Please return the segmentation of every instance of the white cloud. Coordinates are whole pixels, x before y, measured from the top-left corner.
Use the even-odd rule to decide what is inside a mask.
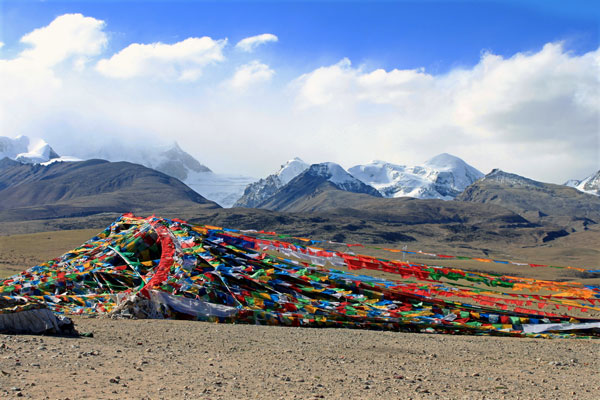
[[[484,55],[478,65],[470,71],[461,71],[449,75],[446,80],[457,82],[460,86],[454,91],[454,119],[456,123],[471,129],[486,137],[504,138],[516,142],[534,142],[540,140],[550,140],[569,141],[571,135],[576,134],[583,140],[591,135],[598,136],[598,130],[600,103],[600,84],[598,70],[600,63],[600,51],[591,52],[582,56],[575,56],[565,52],[560,44],[548,44],[538,53],[518,54],[508,59],[490,54]]]
[[[17,132],[36,121],[38,115],[43,114],[59,101],[62,82],[56,71],[62,62],[73,61],[63,66],[67,69],[74,67],[81,72],[90,58],[99,54],[107,45],[107,37],[103,29],[105,25],[103,21],[77,14],[65,14],[54,19],[49,25],[35,30],[25,35],[19,41],[28,46],[13,59],[0,59],[0,115],[1,130],[12,133]]]
[[[0,43],[0,50],[4,45],[4,44],[1,40]]]
[[[336,64],[326,67],[321,67],[309,73],[302,75],[293,82],[292,86],[298,89],[298,105],[302,107],[333,105],[339,107],[347,107],[348,103],[363,102],[368,102],[376,104],[394,104],[398,106],[407,106],[413,103],[415,94],[425,95],[434,82],[434,78],[420,70],[399,70],[395,69],[388,72],[382,69],[378,69],[371,72],[366,72],[361,68],[352,68],[350,60],[346,58]]]
[[[230,86],[236,89],[244,90],[253,85],[258,83],[270,81],[275,72],[269,66],[258,61],[256,60],[241,66],[237,68],[235,74],[229,82]]]
[[[268,42],[277,42],[278,38],[276,35],[268,33],[258,35],[254,36],[245,38],[241,40],[237,43],[235,47],[241,50],[246,52],[250,52],[254,51],[256,47]]]
[[[97,55],[104,49],[107,43],[107,38],[103,30],[105,22],[78,14],[66,14],[56,18],[47,26],[35,30],[21,38],[21,42],[32,47],[23,51],[19,57],[44,66],[53,66],[73,56],[86,57]]]
[[[570,53],[559,44],[548,44],[538,51],[507,56],[484,54],[476,65],[434,75],[422,69],[370,69],[344,60],[307,71],[281,61],[276,80],[271,67],[258,61],[238,64],[237,54],[228,59],[226,41],[195,37],[173,44],[133,44],[99,62],[96,69],[84,67],[106,47],[105,22],[77,15],[63,16],[22,38],[28,47],[13,59],[0,59],[0,131],[4,136],[21,134],[44,138],[60,153],[75,155],[100,143],[178,140],[181,146],[216,171],[265,176],[287,159],[297,155],[309,162],[336,161],[347,167],[377,158],[399,163],[419,163],[442,151],[455,154],[485,172],[497,167],[535,179],[559,183],[569,178],[582,178],[600,167],[600,76],[600,49],[583,54]],[[161,84],[149,85],[147,79],[131,79],[115,83],[115,77],[157,77]],[[171,81],[198,79],[202,73],[202,84],[182,85]],[[242,90],[262,82],[261,90]],[[73,41],[66,40],[64,35],[78,37]],[[217,62],[219,68],[207,68]]]
[[[199,78],[204,67],[209,64],[224,61],[223,49],[227,43],[227,39],[215,40],[209,37],[201,38],[189,38],[171,45],[162,43],[144,44],[134,43],[107,59],[100,60],[97,65],[97,70],[104,75],[114,78],[155,77],[167,80],[193,81]]]
[[[597,71],[600,64],[600,49],[581,55],[575,55],[564,50],[560,43],[546,44],[539,52],[519,53],[509,58],[486,53],[475,67],[454,70],[442,75],[431,75],[422,70],[365,71],[362,67],[353,68],[347,58],[333,65],[316,69],[297,78],[292,84],[299,113],[343,113],[347,119],[346,124],[355,123],[371,136],[375,132],[381,145],[370,144],[371,151],[385,153],[400,162],[405,161],[396,156],[408,147],[422,153],[454,152],[485,171],[497,167],[556,182],[571,176],[584,175],[600,168],[600,76]],[[373,114],[378,117],[370,126],[366,123]]]

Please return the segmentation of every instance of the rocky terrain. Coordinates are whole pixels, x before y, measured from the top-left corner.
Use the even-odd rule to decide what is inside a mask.
[[[289,328],[266,326],[215,324],[190,321],[155,320],[122,320],[75,318],[76,327],[81,332],[93,333],[93,337],[71,338],[0,335],[0,395],[9,398],[58,399],[75,398],[105,399],[122,398],[157,399],[183,398],[229,399],[233,398],[300,399],[396,398],[401,399],[563,399],[567,398],[596,399],[600,390],[598,344],[591,340],[546,340],[488,337],[456,336],[334,329]]]

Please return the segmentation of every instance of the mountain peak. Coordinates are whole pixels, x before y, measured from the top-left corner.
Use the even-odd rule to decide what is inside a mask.
[[[52,148],[48,143],[41,139],[32,140],[26,136],[20,135],[13,138],[0,136],[0,158],[7,157],[11,159],[25,163],[41,163],[60,158],[60,157]]]
[[[431,158],[424,163],[425,165],[446,166],[456,164],[465,164],[465,162],[460,158],[456,156],[452,155],[448,153],[441,153]]]
[[[338,164],[331,162],[322,162],[324,163],[313,164],[310,166],[307,173],[312,175],[324,177],[328,179],[332,178],[344,180],[345,179],[355,179]]]
[[[339,200],[342,206],[347,206],[347,202],[354,194],[381,197],[381,195],[377,190],[355,178],[337,163],[325,162],[312,165],[289,182],[267,197],[255,207],[281,211],[313,211],[323,207],[322,200],[329,204],[334,203]],[[262,185],[266,188],[273,188],[269,181],[273,175],[254,184],[258,186]]]
[[[449,200],[454,198],[472,183],[484,176],[481,172],[469,165],[460,158],[446,153],[442,153],[432,158],[421,165],[410,166],[394,164],[378,160],[366,165],[358,165],[349,169],[350,173],[363,182],[376,188],[385,197],[401,197],[405,196],[419,198],[429,198]]]
[[[181,149],[177,142],[174,141],[166,150],[158,154],[157,161],[152,167],[157,170],[184,181],[187,179],[189,174],[194,172],[198,173],[211,172],[209,168],[205,166],[188,153]]]
[[[276,175],[279,179],[283,185],[287,184],[294,178],[305,170],[310,166],[297,156],[283,164],[280,168]]]
[[[255,182],[248,184],[245,188],[242,196],[235,202],[234,207],[243,207],[252,208],[258,206],[276,193],[281,188],[286,185],[310,166],[297,156],[283,164],[277,172]]]
[[[305,175],[324,179],[330,182],[340,189],[346,191],[358,193],[364,193],[381,198],[381,194],[371,186],[361,181],[352,175],[337,163],[329,162],[323,162],[325,163],[313,164],[300,176]]]
[[[516,174],[505,172],[495,167],[491,172],[484,176],[483,180],[490,181],[513,186],[530,186],[539,187],[544,184],[542,183]]]

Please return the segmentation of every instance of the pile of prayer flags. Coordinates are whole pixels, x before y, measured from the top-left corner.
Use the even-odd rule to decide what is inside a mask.
[[[0,296],[44,303],[56,313],[94,315],[122,311],[126,302],[150,305],[152,309],[146,316],[162,318],[182,318],[209,321],[297,326],[357,328],[436,333],[548,337],[595,337],[600,335],[600,319],[588,317],[600,311],[600,291],[598,287],[572,282],[554,282],[490,274],[382,259],[312,247],[317,241],[301,238],[302,245],[291,243],[279,237],[271,239],[232,229],[203,225],[193,225],[177,219],[141,218],[126,213],[99,234],[77,248],[57,258],[0,281]],[[360,269],[383,271],[395,279],[384,279],[354,273]]]

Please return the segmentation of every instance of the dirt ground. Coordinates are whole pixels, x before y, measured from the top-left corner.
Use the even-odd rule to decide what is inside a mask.
[[[141,320],[123,320],[76,318],[76,325],[81,332],[94,332],[94,338],[71,338],[0,335],[0,396],[11,398],[56,399],[107,398],[156,399],[188,398],[225,399],[255,398],[260,399],[356,399],[360,398],[437,399],[499,399],[506,398],[537,399],[597,399],[600,392],[600,343],[592,340],[555,340],[439,335],[332,329],[291,328],[264,326],[215,324],[189,321]]]

